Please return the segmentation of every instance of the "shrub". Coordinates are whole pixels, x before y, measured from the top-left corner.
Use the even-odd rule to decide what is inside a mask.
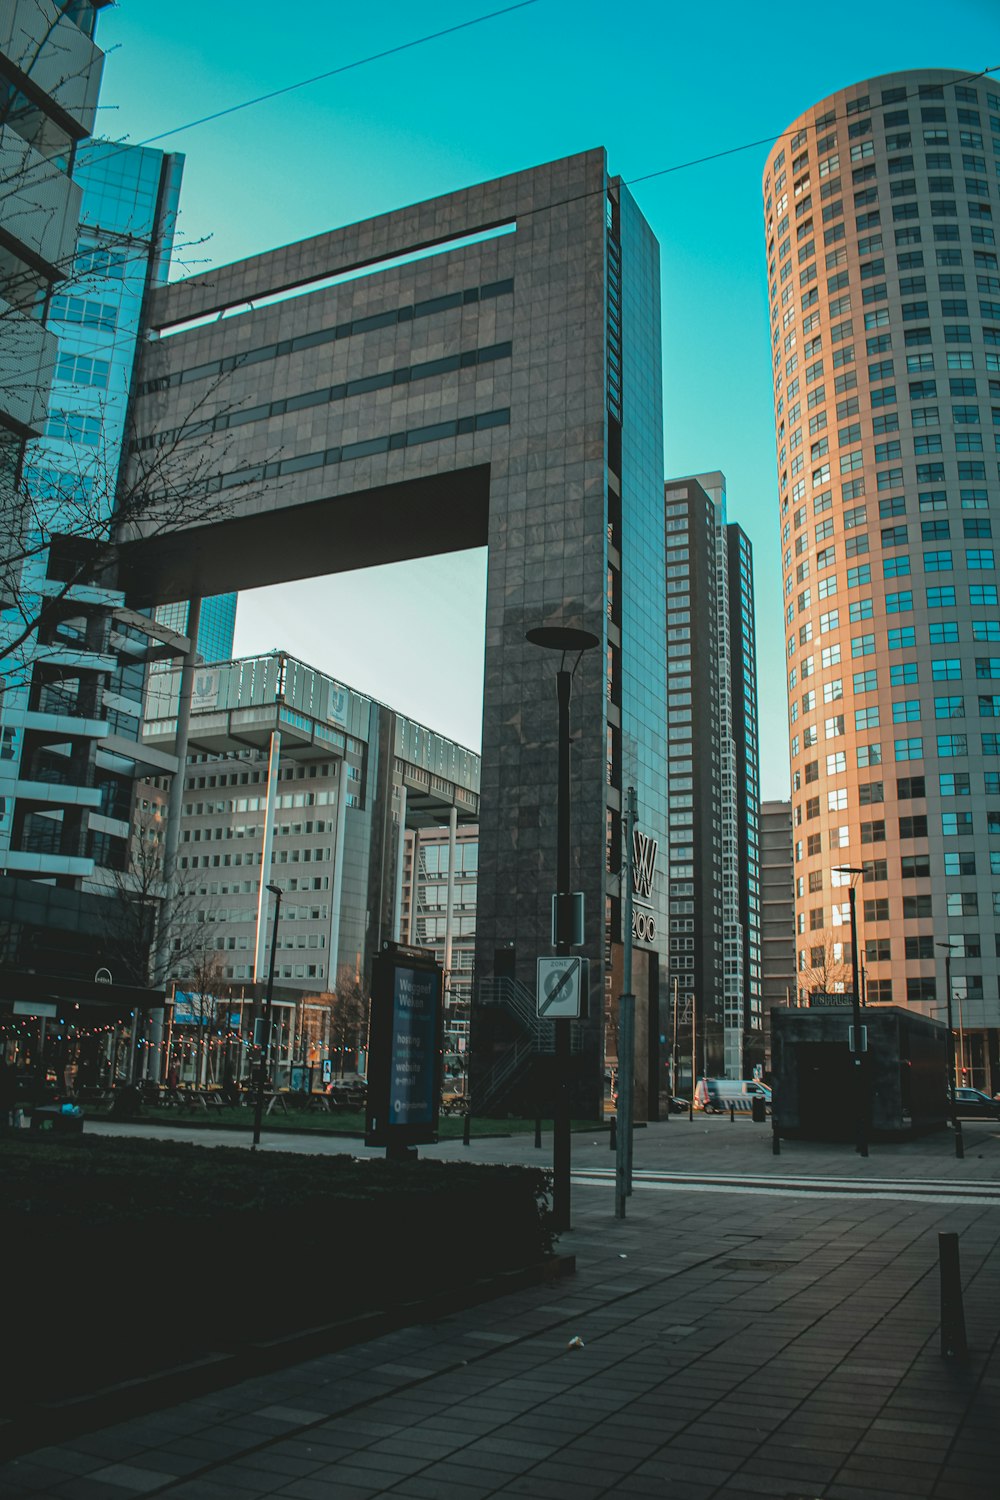
[[[316,1325],[434,1293],[481,1276],[537,1262],[552,1252],[544,1173],[537,1169],[428,1161],[397,1163],[337,1156],[276,1155],[159,1141],[84,1137],[72,1144],[32,1140],[3,1145],[4,1194],[0,1230],[8,1247],[8,1302],[13,1308],[21,1393],[59,1393],[101,1384],[211,1349]],[[73,1351],[86,1351],[83,1362],[60,1359],[69,1334]]]

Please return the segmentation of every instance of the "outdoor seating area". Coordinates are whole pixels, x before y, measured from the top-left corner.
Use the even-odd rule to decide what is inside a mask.
[[[251,1082],[197,1085],[179,1081],[161,1083],[146,1079],[132,1085],[119,1084],[114,1088],[89,1086],[57,1094],[53,1088],[47,1092],[45,1103],[50,1106],[65,1102],[80,1107],[84,1115],[97,1116],[118,1112],[133,1114],[138,1107],[174,1112],[182,1116],[202,1116],[222,1114],[233,1108],[255,1108],[257,1089]],[[331,1115],[364,1112],[367,1090],[363,1080],[346,1081],[342,1084],[330,1085],[321,1093],[294,1089],[267,1087],[264,1092],[264,1115],[304,1113]]]

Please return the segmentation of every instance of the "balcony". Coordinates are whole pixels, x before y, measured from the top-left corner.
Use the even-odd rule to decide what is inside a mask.
[[[67,705],[44,693],[37,708],[24,713],[23,730],[38,733],[49,739],[101,739],[109,733],[109,725],[106,719],[87,718],[77,714],[73,703]]]
[[[39,780],[20,780],[16,783],[15,794],[18,801],[60,807],[74,806],[100,808],[101,794],[97,788],[74,786],[62,782]]]
[[[95,865],[91,858],[65,856],[57,853],[29,850],[9,850],[4,856],[4,867],[7,873],[44,878],[52,878],[60,876],[85,878],[93,874]]]
[[[82,191],[56,163],[39,154],[8,125],[0,128],[0,178],[5,184],[2,218],[3,237],[15,255],[51,281],[60,280],[73,256]]]
[[[23,437],[32,437],[41,435],[46,415],[48,394],[54,370],[57,339],[38,322],[11,308],[7,302],[0,298],[0,321],[4,329],[4,348],[5,370],[0,393],[0,427],[5,427]]]
[[[0,8],[0,53],[19,82],[26,81],[32,95],[45,94],[51,110],[72,138],[82,139],[92,132],[103,65],[103,55],[91,40],[68,18],[59,19],[59,8],[49,0],[14,0]]]

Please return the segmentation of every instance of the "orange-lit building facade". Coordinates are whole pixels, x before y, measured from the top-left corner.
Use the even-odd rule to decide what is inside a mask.
[[[797,981],[800,996],[852,989],[847,884],[856,881],[861,961],[868,1002],[903,1004],[942,1019],[945,1005],[945,948],[949,942],[968,1081],[1000,1089],[997,918],[1000,914],[1000,610],[996,560],[1000,537],[1000,275],[996,231],[1000,160],[1000,87],[987,79],[944,69],[890,74],[845,88],[806,111],[788,127],[767,159],[763,187],[780,515],[791,760]]]

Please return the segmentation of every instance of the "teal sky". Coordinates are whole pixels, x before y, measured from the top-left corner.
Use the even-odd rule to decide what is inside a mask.
[[[855,80],[914,66],[976,70],[1000,64],[1000,9],[995,0],[910,1],[905,7],[761,6],[724,0],[703,9],[637,0],[609,6],[592,0],[538,0],[526,7],[155,142],[186,154],[181,229],[185,274],[599,144],[607,147],[610,169],[629,180],[781,133],[802,109]],[[668,476],[721,469],[728,478],[729,515],[749,532],[755,552],[763,796],[788,796],[780,577],[766,300],[760,218],[760,180],[767,144],[637,184],[632,191],[660,242],[663,283],[665,450]],[[125,0],[101,15],[99,41],[109,52],[97,129],[106,136],[138,143],[209,113],[486,13],[489,0],[431,0],[419,7],[390,0],[369,9],[305,0],[279,7],[270,0],[172,0],[168,5]],[[281,646],[464,743],[479,747],[483,638],[469,623],[482,620],[486,561],[479,552],[241,596],[236,645],[241,654]]]

